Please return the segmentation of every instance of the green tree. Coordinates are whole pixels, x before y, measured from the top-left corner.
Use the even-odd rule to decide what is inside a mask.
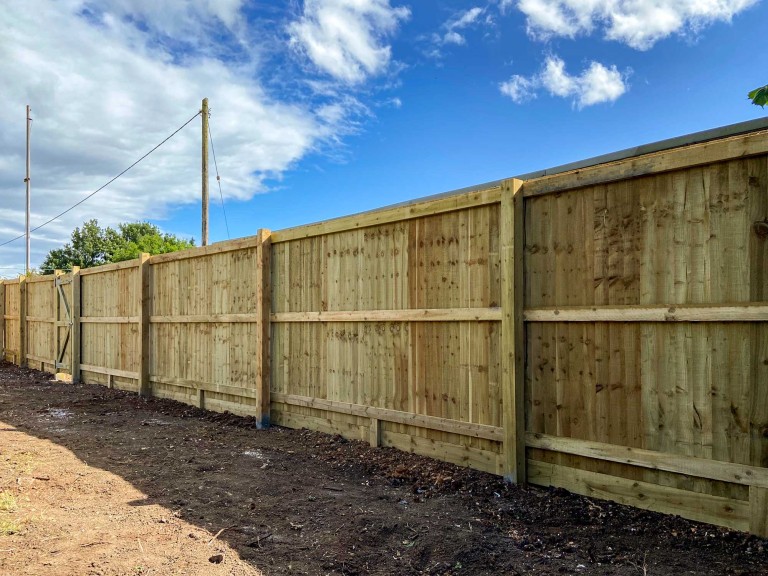
[[[194,247],[194,241],[180,238],[172,234],[162,233],[158,226],[145,222],[124,223],[118,225],[117,230],[111,227],[101,228],[96,219],[88,221],[73,231],[70,242],[61,248],[52,250],[48,254],[41,267],[44,273],[50,273],[55,269],[70,269],[73,265],[85,268],[136,258],[143,252],[158,254],[176,251]]]
[[[763,107],[768,103],[768,85],[756,89],[748,93],[748,98],[751,99],[753,104]]]
[[[160,254],[178,251],[194,247],[194,241],[183,239],[168,233],[163,234],[157,226],[146,222],[118,224],[119,234],[123,242],[113,253],[111,261],[116,262],[137,258],[141,253]]]

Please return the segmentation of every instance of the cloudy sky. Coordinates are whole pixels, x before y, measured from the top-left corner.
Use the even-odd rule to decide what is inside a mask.
[[[139,158],[198,112],[203,96],[210,99],[211,125],[229,228],[227,232],[215,177],[211,181],[211,241],[249,235],[261,228],[280,229],[523,173],[657,140],[764,116],[767,112],[748,103],[746,91],[768,82],[763,45],[768,12],[766,0],[487,0],[483,3],[442,0],[295,0],[288,2],[250,2],[246,0],[101,0],[4,0],[0,18],[0,244],[24,232],[25,105],[32,105],[32,226],[38,225],[78,202]],[[33,234],[33,266],[68,238],[72,228],[94,217],[103,225],[146,218],[168,231],[200,239],[200,117],[124,176],[69,213]],[[0,247],[0,276],[13,276],[23,269],[25,243],[21,240]]]

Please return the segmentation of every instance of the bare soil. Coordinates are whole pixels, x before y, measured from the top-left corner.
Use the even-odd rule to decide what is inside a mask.
[[[257,430],[252,419],[207,412],[169,401],[149,399],[104,387],[58,383],[47,374],[0,364],[0,575],[138,575],[427,574],[582,574],[589,575],[768,574],[768,543],[753,536],[553,490],[508,486],[500,478],[390,449],[372,449],[365,444],[312,432],[283,429]]]

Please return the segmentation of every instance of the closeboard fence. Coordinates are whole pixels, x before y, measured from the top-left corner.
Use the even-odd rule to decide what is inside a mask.
[[[506,476],[510,481],[562,487],[570,491],[768,536],[768,130],[764,128],[528,179],[511,179],[476,189],[333,220],[192,249],[88,269],[2,282],[3,358],[47,371],[70,371],[74,379],[171,399],[213,410],[253,416],[262,422],[339,434]]]

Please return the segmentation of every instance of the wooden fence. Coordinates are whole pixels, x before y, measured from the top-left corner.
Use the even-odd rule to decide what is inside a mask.
[[[759,130],[530,179],[511,179],[479,189],[319,223],[185,251],[48,277],[6,281],[3,286],[4,357],[44,368],[69,365],[75,378],[258,418],[260,422],[319,430],[427,455],[505,476],[512,481],[564,487],[571,491],[768,536],[768,130]]]

